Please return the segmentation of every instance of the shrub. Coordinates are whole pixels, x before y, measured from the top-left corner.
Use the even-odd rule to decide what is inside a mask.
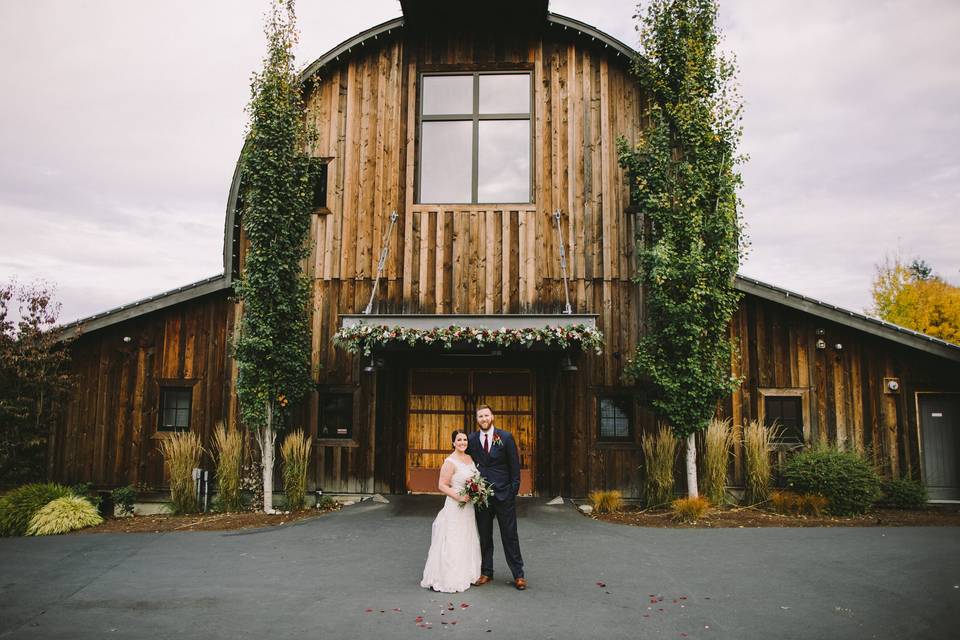
[[[197,435],[191,432],[175,432],[160,442],[160,448],[169,476],[171,499],[170,509],[173,514],[193,513],[199,510],[194,480],[192,475],[193,469],[199,466],[203,449]]]
[[[733,442],[733,435],[730,420],[723,420],[713,419],[709,424],[704,435],[703,476],[701,480],[704,495],[714,504],[720,505],[724,502],[726,479],[729,459]]]
[[[241,492],[241,480],[243,457],[243,439],[239,430],[228,431],[223,423],[218,423],[214,433],[214,460],[216,467],[216,472],[218,491],[217,497],[219,508],[224,511],[239,511],[243,508]]]
[[[909,479],[894,479],[883,481],[881,503],[885,506],[901,509],[919,509],[924,507],[928,498],[926,487],[920,483]]]
[[[60,498],[75,495],[68,487],[59,484],[47,483],[33,483],[22,486],[11,491],[0,499],[0,536],[17,536],[25,534],[34,514],[51,501]]]
[[[96,507],[85,498],[78,496],[69,496],[53,500],[36,512],[32,517],[26,533],[33,536],[50,535],[57,535],[84,528],[101,524],[104,520],[99,514]]]
[[[829,448],[816,448],[796,454],[783,465],[783,477],[789,487],[798,492],[823,496],[829,500],[828,511],[834,515],[852,515],[866,512],[880,495],[880,478],[867,460],[857,453]]]
[[[284,465],[283,470],[283,478],[287,509],[292,511],[305,509],[306,500],[306,485],[311,445],[311,440],[299,429],[287,435],[282,444],[281,451]]]
[[[623,506],[622,495],[620,491],[614,490],[608,491],[595,491],[589,494],[589,499],[595,513],[610,513],[620,511]]]
[[[771,480],[771,471],[770,452],[772,444],[776,437],[776,429],[766,426],[759,421],[753,420],[744,429],[744,448],[746,463],[745,477],[747,498],[753,502],[761,502],[767,500],[769,496]]]
[[[320,497],[315,507],[320,510],[326,511],[339,509],[341,507],[340,503],[331,497],[325,495]]]
[[[669,428],[661,426],[656,435],[644,434],[642,440],[642,447],[644,454],[644,481],[643,492],[648,506],[654,506],[666,504],[670,499],[673,493],[674,481],[674,468],[678,444],[678,440]]]
[[[671,503],[672,519],[682,522],[693,522],[702,517],[710,510],[711,506],[710,502],[703,496],[692,498],[678,498]]]
[[[134,505],[137,495],[137,491],[134,486],[129,485],[125,487],[118,487],[111,491],[111,496],[113,500],[115,507],[121,515],[133,515],[134,511]]]

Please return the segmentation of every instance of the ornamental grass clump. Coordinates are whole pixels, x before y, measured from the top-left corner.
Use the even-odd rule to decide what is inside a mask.
[[[594,491],[589,494],[589,499],[595,513],[612,513],[619,512],[623,507],[622,493],[617,490],[611,490],[607,491]]]
[[[694,498],[681,498],[674,500],[671,504],[671,517],[675,520],[680,522],[689,523],[702,518],[711,509],[711,504],[709,500],[703,496],[699,496]]]
[[[103,520],[96,508],[86,498],[78,496],[66,496],[51,501],[35,513],[30,521],[26,534],[34,536],[57,535],[101,524]]]
[[[35,513],[53,500],[74,495],[71,489],[63,485],[51,483],[32,483],[14,489],[0,499],[0,536],[20,536],[25,534]]]
[[[773,490],[770,495],[770,503],[774,511],[786,515],[809,515],[817,517],[823,515],[829,505],[829,498],[816,494],[800,494],[787,490]]]
[[[828,512],[833,515],[844,516],[866,513],[880,496],[881,480],[871,464],[861,455],[853,451],[842,451],[835,448],[819,447],[796,454],[785,463],[782,470],[782,475],[788,487],[799,493],[821,495],[829,500]]]
[[[744,429],[744,447],[746,462],[746,475],[745,480],[748,499],[752,502],[763,502],[769,498],[772,473],[770,454],[776,436],[776,431],[775,427],[768,427],[759,421],[753,420]]]
[[[241,480],[243,461],[243,438],[239,430],[228,431],[222,421],[217,426],[214,432],[213,439],[214,448],[213,455],[216,472],[218,495],[218,505],[221,510],[229,512],[241,511],[243,507],[241,489]]]
[[[730,420],[712,419],[703,436],[704,450],[702,465],[703,471],[702,483],[703,487],[703,493],[713,504],[720,505],[724,502],[726,481],[728,465],[734,438]]]
[[[287,435],[282,444],[281,451],[284,465],[283,474],[284,490],[288,509],[292,511],[305,509],[306,503],[306,487],[307,475],[311,446],[311,439],[305,435],[303,431],[298,429]]]
[[[666,504],[673,494],[674,484],[674,468],[679,440],[668,427],[661,426],[656,435],[644,434],[642,441],[642,447],[645,461],[644,470],[643,491],[647,506],[657,506]]]
[[[174,514],[196,513],[199,507],[193,475],[193,469],[199,466],[203,450],[197,435],[191,432],[177,432],[160,442],[160,448],[169,476],[171,499],[171,509]]]

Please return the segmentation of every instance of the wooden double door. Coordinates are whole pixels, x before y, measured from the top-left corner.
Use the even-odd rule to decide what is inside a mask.
[[[416,493],[438,493],[439,468],[452,450],[451,434],[456,429],[464,429],[469,433],[476,430],[475,411],[479,404],[488,404],[495,414],[495,426],[511,433],[518,446],[521,463],[521,496],[534,493],[533,483],[536,445],[536,426],[534,396],[534,379],[531,371],[514,369],[411,369],[409,379],[406,466],[406,483],[408,491]]]

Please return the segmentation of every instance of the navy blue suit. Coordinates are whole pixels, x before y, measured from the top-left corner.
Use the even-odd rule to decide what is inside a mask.
[[[489,501],[489,507],[475,510],[481,549],[481,574],[493,577],[493,518],[497,518],[507,563],[515,579],[524,577],[522,556],[520,552],[516,514],[516,497],[520,488],[520,460],[516,443],[509,432],[494,428],[489,455],[483,448],[481,433],[477,431],[469,434],[467,452],[475,462],[481,476],[493,486],[494,494]],[[497,435],[500,443],[494,445]]]

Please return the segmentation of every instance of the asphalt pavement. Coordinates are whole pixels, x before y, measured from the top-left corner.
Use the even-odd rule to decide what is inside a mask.
[[[305,639],[446,637],[526,639],[633,638],[824,638],[888,638],[892,640],[960,637],[960,528],[783,528],[690,530],[637,528],[594,521],[579,514],[572,505],[549,506],[544,499],[520,499],[519,530],[529,587],[524,593],[513,589],[496,532],[495,582],[457,594],[440,594],[419,588],[433,518],[442,501],[436,496],[393,496],[390,504],[363,502],[317,518],[275,528],[238,532],[180,532],[157,534],[99,534],[0,539],[0,639],[117,638]]]

